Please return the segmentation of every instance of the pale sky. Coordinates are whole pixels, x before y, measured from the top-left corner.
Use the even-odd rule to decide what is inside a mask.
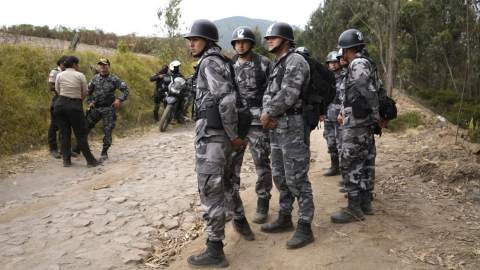
[[[13,1],[3,1],[0,11],[0,26],[6,25],[27,24],[42,26],[47,25],[51,28],[61,25],[71,28],[84,27],[91,30],[96,29],[102,29],[106,32],[111,32],[121,35],[129,34],[134,32],[142,36],[162,35],[153,25],[158,23],[157,10],[167,4],[169,0],[148,0],[126,1],[96,0],[65,1],[15,0]],[[304,28],[310,17],[311,13],[317,9],[323,0],[298,0],[294,1],[278,0],[243,0],[239,1],[215,0],[183,0],[180,6],[182,15],[181,22],[181,32],[196,19],[208,19],[212,21],[233,16],[243,16],[255,19],[263,19],[275,21],[281,21]]]

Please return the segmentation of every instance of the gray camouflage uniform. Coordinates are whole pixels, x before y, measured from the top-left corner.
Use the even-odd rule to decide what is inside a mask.
[[[302,94],[306,93],[309,84],[310,76],[309,65],[301,55],[291,52],[293,48],[279,58],[274,58],[273,67],[268,86],[263,99],[264,113],[274,118],[277,124],[275,129],[270,131],[270,138],[273,180],[280,194],[279,203],[279,211],[291,214],[296,197],[299,205],[298,216],[302,222],[311,223],[314,215],[314,205],[311,185],[308,176],[310,157],[310,129],[306,124],[302,114],[294,115],[285,115],[289,108],[303,108]],[[282,81],[278,77],[282,70],[286,71]]]
[[[89,129],[94,128],[97,123],[103,118],[104,137],[103,140],[103,148],[109,148],[112,143],[112,133],[116,123],[117,116],[115,112],[115,108],[111,105],[115,100],[115,90],[119,89],[122,93],[118,99],[121,102],[125,101],[129,95],[129,89],[126,84],[115,75],[110,73],[108,75],[104,76],[97,74],[93,77],[89,84],[86,99],[87,104],[90,104],[94,100],[95,108],[92,109],[86,120],[87,125]],[[93,93],[95,93],[95,97],[93,99]]]
[[[336,95],[334,101],[328,106],[327,111],[327,115],[324,121],[324,130],[323,135],[327,142],[328,152],[334,158],[338,159],[341,151],[342,141],[342,127],[339,123],[337,119],[338,115],[339,115],[342,104],[340,100],[340,86],[346,71],[341,71],[337,74],[335,74],[336,84]]]
[[[375,166],[376,150],[374,136],[374,131],[376,123],[380,120],[379,112],[378,89],[375,85],[380,86],[381,82],[377,75],[377,82],[373,81],[376,76],[371,76],[374,70],[370,63],[365,58],[357,58],[352,61],[348,67],[347,73],[340,87],[342,104],[345,104],[346,93],[348,93],[348,101],[352,102],[355,98],[364,97],[372,111],[364,118],[355,118],[352,113],[352,107],[347,105],[345,108],[345,117],[343,121],[343,141],[341,153],[341,168],[342,178],[345,183],[345,188],[350,196],[359,196],[359,192],[363,190],[370,191],[374,189],[375,175]],[[358,52],[356,56],[361,56]]]
[[[263,56],[252,53],[251,57],[243,63],[236,61],[234,65],[237,86],[241,97],[246,105],[250,110],[253,116],[253,121],[246,138],[249,142],[249,146],[258,177],[256,182],[255,191],[258,197],[269,200],[271,196],[270,192],[272,188],[272,175],[269,156],[270,150],[268,131],[263,129],[260,119],[264,92],[268,85],[268,81],[271,65],[270,60]],[[232,155],[232,165],[230,177],[225,183],[226,189],[226,202],[227,212],[231,212],[236,219],[240,219],[240,214],[236,208],[237,203],[234,198],[238,198],[241,168],[246,148],[235,149]],[[260,59],[260,66],[261,72],[255,72],[254,57]],[[256,74],[262,74],[263,80],[256,78]],[[262,85],[257,85],[257,80],[264,83]]]
[[[230,173],[233,146],[231,141],[238,137],[237,129],[238,119],[236,105],[236,98],[229,65],[217,56],[205,57],[212,52],[220,52],[220,48],[212,47],[199,60],[200,65],[197,80],[195,106],[195,111],[199,113],[206,110],[206,105],[212,103],[218,103],[224,129],[216,129],[206,128],[208,119],[200,119],[196,121],[196,135],[195,139],[196,157],[195,173],[197,171],[198,188],[202,206],[205,211],[203,217],[207,224],[207,233],[210,241],[222,241],[225,237],[225,185],[224,180]],[[241,204],[238,210],[244,217],[243,206],[240,197],[237,198]]]

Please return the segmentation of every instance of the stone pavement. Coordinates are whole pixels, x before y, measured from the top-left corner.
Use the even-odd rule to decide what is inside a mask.
[[[41,168],[37,168],[31,173],[16,174],[7,179],[0,179],[0,189],[2,193],[0,200],[0,264],[2,269],[131,269],[144,268],[144,264],[154,251],[154,246],[161,249],[168,239],[184,236],[186,232],[200,220],[203,211],[199,202],[196,175],[194,171],[194,163],[193,128],[178,127],[161,134],[154,132],[133,139],[117,140],[109,153],[109,158],[102,166],[95,168],[87,168],[83,156],[73,159],[72,167],[63,168],[60,161],[52,159]],[[249,155],[244,171],[254,182],[253,167],[247,165],[252,162]]]

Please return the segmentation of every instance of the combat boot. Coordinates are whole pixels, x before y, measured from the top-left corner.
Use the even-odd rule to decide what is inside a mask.
[[[274,221],[268,224],[265,224],[260,226],[260,230],[263,232],[272,233],[287,232],[295,230],[292,222],[292,218],[291,214],[284,213],[280,211],[277,220]]]
[[[78,145],[76,146],[75,147],[71,149],[71,156],[73,157],[77,157],[80,153],[80,149]]]
[[[296,231],[293,237],[289,240],[286,242],[287,249],[295,249],[300,248],[314,241],[314,238],[310,223],[299,221],[297,227]]]
[[[363,197],[359,196],[348,196],[348,204],[346,208],[335,214],[331,215],[331,221],[335,223],[345,223],[354,222],[362,220],[362,222],[365,218],[364,219],[364,214],[361,209],[360,207],[360,203]]]
[[[346,191],[345,187],[343,187],[339,189],[339,192],[342,193],[347,193],[347,189]]]
[[[372,200],[373,202],[373,196],[371,192],[372,191],[362,191],[361,194],[361,198],[360,207],[364,215],[374,215],[374,212],[371,203]],[[348,207],[348,205],[346,206],[342,206],[341,209],[344,210]]]
[[[334,176],[340,174],[339,162],[339,158],[337,157],[331,156],[331,166],[327,172],[323,173],[324,176]]]
[[[203,252],[195,256],[193,255],[187,258],[187,262],[191,265],[196,266],[212,266],[218,268],[226,268],[229,264],[225,256],[223,249],[223,241],[213,242],[208,239],[206,243],[207,249]]]
[[[259,198],[258,197],[257,204],[257,208],[252,221],[256,223],[263,223],[267,220],[269,208],[269,199]]]
[[[336,182],[337,186],[344,187],[345,186],[345,182],[342,180]]]
[[[99,158],[99,159],[106,160],[108,159],[108,154],[107,152],[109,148],[105,147],[103,147],[103,149]]]
[[[232,221],[232,224],[234,229],[241,234],[244,239],[248,241],[253,240],[254,236],[253,232],[252,231],[246,218],[244,216],[244,218],[240,220],[236,220],[235,217]]]
[[[157,110],[153,110],[155,123],[158,124],[159,124],[159,115]]]
[[[57,159],[60,159],[62,157],[58,151],[59,150],[54,150],[50,151],[51,156]]]
[[[87,167],[95,167],[102,164],[103,163],[103,159],[94,159],[93,161],[87,162]]]

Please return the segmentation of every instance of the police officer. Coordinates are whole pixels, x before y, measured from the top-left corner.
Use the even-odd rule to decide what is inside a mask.
[[[272,64],[268,58],[251,51],[255,45],[255,35],[252,29],[246,26],[242,26],[233,31],[231,44],[237,53],[232,59],[233,64],[235,71],[235,77],[241,100],[252,114],[253,118],[252,124],[248,132],[246,139],[248,140],[251,153],[258,177],[256,182],[255,191],[258,197],[257,204],[257,208],[253,218],[253,222],[260,223],[264,223],[268,217],[269,203],[271,196],[270,192],[272,188],[272,176],[269,156],[270,150],[268,131],[264,129],[260,121],[262,109],[263,96],[268,84],[269,72]],[[240,183],[240,176],[242,163],[246,148],[234,149],[232,160],[232,167],[229,179],[225,184],[227,202],[227,213],[232,211],[235,218],[244,216],[242,201],[237,201]]]
[[[68,55],[63,55],[57,62],[58,67],[54,69],[50,72],[48,82],[49,90],[54,93],[50,107],[51,123],[48,130],[48,142],[50,150],[50,154],[55,158],[59,159],[62,157],[58,151],[57,138],[57,131],[59,131],[59,138],[60,142],[62,138],[62,134],[59,130],[59,127],[55,117],[54,110],[54,103],[58,98],[58,94],[55,90],[55,81],[58,74],[67,68],[62,63],[67,59]]]
[[[345,61],[343,57],[343,53],[342,49],[339,49],[337,56],[337,59],[339,59],[340,63],[341,66],[343,71],[347,71],[348,66],[348,62]]]
[[[179,60],[175,60],[170,63],[170,70],[167,74],[167,76],[165,80],[164,81],[165,86],[168,90],[168,85],[172,82],[174,82],[177,77],[180,77],[186,80],[186,79],[183,75],[180,70],[181,62],[177,61]],[[182,110],[182,106],[178,106],[176,111],[175,114],[175,118],[177,121],[177,123],[184,123],[183,119],[183,115],[184,113]],[[172,122],[169,124],[174,125]]]
[[[334,101],[328,106],[327,110],[327,114],[324,118],[324,130],[323,135],[327,142],[328,149],[331,159],[331,167],[322,175],[327,176],[332,176],[340,174],[339,163],[339,155],[341,150],[342,140],[342,131],[341,126],[338,122],[337,118],[339,114],[341,106],[341,102],[339,98],[340,88],[340,84],[343,78],[344,72],[341,67],[339,59],[337,59],[338,54],[337,51],[332,51],[327,55],[327,59],[326,63],[329,67],[335,73],[336,85],[336,93]]]
[[[379,113],[378,89],[381,83],[374,67],[361,52],[365,45],[362,33],[355,29],[350,29],[340,34],[338,46],[343,50],[343,58],[349,65],[340,87],[342,106],[338,120],[343,129],[343,136],[341,156],[341,172],[348,198],[348,205],[338,213],[331,215],[331,220],[335,223],[345,223],[364,220],[364,214],[373,214],[371,203],[375,177],[375,163],[376,151],[374,137],[375,124],[381,128],[385,127],[386,122],[381,120]]]
[[[189,45],[192,56],[199,58],[196,74],[196,89],[195,110],[197,114],[195,143],[196,153],[196,165],[195,170],[197,174],[199,193],[202,206],[205,211],[203,217],[207,224],[207,249],[198,255],[188,257],[187,262],[192,265],[199,266],[227,267],[228,263],[224,254],[222,241],[225,237],[225,195],[224,184],[225,176],[228,176],[231,165],[231,156],[234,147],[238,148],[245,147],[246,141],[238,137],[238,116],[236,106],[236,96],[229,62],[219,55],[221,48],[216,45],[219,39],[217,27],[209,20],[202,19],[194,21],[189,33],[183,36],[190,41]],[[233,221],[233,227],[247,240],[253,239],[253,234],[245,217]]]
[[[128,98],[129,93],[129,89],[126,84],[115,75],[109,72],[110,67],[110,61],[106,58],[101,58],[98,63],[100,71],[100,74],[96,74],[89,83],[86,101],[89,106],[91,111],[87,117],[87,125],[90,130],[103,118],[104,137],[103,140],[103,149],[100,156],[101,159],[108,159],[108,154],[107,152],[112,143],[112,133],[116,123],[117,116],[115,112],[115,109],[119,108],[120,104]],[[115,99],[115,89],[119,89],[122,93],[118,99]],[[95,97],[92,96],[95,92]]]
[[[156,83],[155,88],[154,95],[153,93],[154,105],[154,112],[153,110],[155,123],[158,124],[159,122],[159,117],[158,112],[160,107],[160,103],[161,103],[165,96],[165,92],[166,90],[164,86],[164,79],[168,71],[168,67],[167,65],[163,65],[161,71],[160,71],[156,73],[150,78],[150,82],[154,82]]]
[[[61,147],[63,155],[63,166],[68,168],[71,164],[71,155],[70,151],[71,133],[72,128],[78,143],[78,147],[82,152],[87,162],[87,167],[94,167],[103,163],[103,160],[95,159],[90,150],[87,138],[88,134],[86,125],[85,116],[83,112],[82,100],[84,100],[87,94],[87,87],[85,75],[79,72],[80,66],[80,62],[78,58],[74,56],[68,56],[64,63],[66,70],[56,76],[55,89],[59,96],[55,102],[54,106],[54,110],[58,123],[60,129],[64,135],[61,141]]]
[[[310,68],[304,57],[294,51],[294,40],[293,29],[288,23],[276,22],[269,27],[265,36],[268,41],[269,52],[274,53],[273,70],[270,75],[269,84],[263,99],[263,112],[260,120],[265,128],[270,130],[270,138],[273,180],[280,194],[279,203],[279,214],[278,219],[269,224],[261,225],[260,229],[264,232],[272,233],[294,231],[291,214],[295,198],[297,198],[299,207],[298,213],[299,219],[295,234],[286,244],[288,249],[300,248],[315,240],[311,229],[314,213],[314,208],[312,190],[308,176],[310,157],[310,144],[309,140],[310,132],[303,115],[303,102],[302,97],[307,91],[310,79]]]

